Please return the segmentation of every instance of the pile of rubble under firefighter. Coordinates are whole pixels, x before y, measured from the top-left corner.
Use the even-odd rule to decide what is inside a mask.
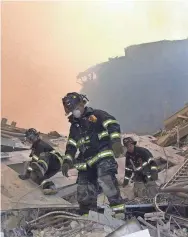
[[[60,208],[50,207],[40,207],[3,211],[1,212],[2,222],[2,230],[5,236],[23,236],[46,237],[50,236],[65,237],[84,237],[105,236],[118,237],[129,236],[178,237],[184,237],[188,236],[188,132],[182,131],[182,128],[187,129],[188,119],[185,114],[181,114],[166,122],[167,126],[165,131],[161,131],[154,136],[147,135],[143,136],[139,136],[135,134],[126,134],[126,136],[132,136],[137,142],[138,146],[147,148],[153,155],[158,165],[159,173],[159,177],[157,183],[160,188],[158,193],[153,200],[146,197],[140,198],[135,198],[133,191],[133,183],[131,182],[124,189],[122,186],[124,175],[125,161],[125,157],[117,159],[118,165],[118,179],[122,196],[125,201],[125,211],[122,218],[122,214],[116,214],[109,208],[107,199],[103,194],[99,195],[98,202],[99,212],[90,211],[87,217],[80,216],[78,213],[78,206],[74,201],[66,200],[72,202]],[[71,170],[70,175],[75,176],[77,172],[76,170]],[[173,128],[169,125],[173,123]]]

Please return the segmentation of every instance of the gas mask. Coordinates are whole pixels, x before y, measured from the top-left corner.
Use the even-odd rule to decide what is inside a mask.
[[[80,110],[79,109],[75,109],[75,111],[74,109],[72,113],[75,118],[80,118],[81,116],[82,115]]]

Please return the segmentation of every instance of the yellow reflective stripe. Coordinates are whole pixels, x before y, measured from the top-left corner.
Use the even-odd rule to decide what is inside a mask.
[[[49,181],[46,180],[43,180],[40,185],[42,186]]]
[[[43,160],[39,160],[38,163],[43,163],[46,167],[47,170],[48,168],[48,164]]]
[[[142,168],[143,167],[139,167],[135,169],[138,171],[142,169]]]
[[[32,167],[28,167],[27,170],[29,171],[33,171]]]
[[[78,144],[78,147],[85,143],[85,139],[83,138],[81,138],[78,142],[77,146]]]
[[[33,159],[36,161],[40,160],[38,159],[40,158],[35,155],[33,155],[32,158]]]
[[[63,158],[60,153],[54,150],[55,151],[51,151],[50,154],[56,155],[55,156],[59,161],[61,166],[63,163]]]
[[[88,217],[90,215],[88,214],[83,214],[82,217]]]
[[[98,135],[99,139],[103,139],[102,138],[109,135],[107,131],[104,131],[99,134]]]
[[[103,123],[103,127],[106,128],[108,128],[106,127],[110,124],[115,124],[113,123],[119,124],[117,120],[107,119],[109,120],[104,121]]]
[[[125,175],[124,179],[129,180],[130,180],[130,178],[126,176]]]
[[[49,153],[54,154],[55,154],[61,157],[63,156],[63,154],[57,150],[54,150]]]
[[[78,141],[77,145],[78,149],[81,145],[85,144],[90,143],[89,137],[87,136],[86,138],[82,138]]]
[[[159,169],[155,166],[151,166],[151,170],[157,170]]]
[[[100,159],[105,157],[114,156],[114,154],[112,150],[107,150],[102,152],[101,152],[97,154],[97,155],[87,162],[87,163],[90,167],[92,165]]]
[[[77,142],[76,141],[72,139],[68,139],[68,144],[70,144],[76,147],[77,147]]]
[[[146,162],[144,162],[142,166],[144,167],[149,164]]]
[[[75,168],[78,170],[87,170],[87,164],[85,163],[81,163],[79,164],[75,164]]]
[[[63,163],[62,157],[56,154],[55,155],[58,160],[59,160],[61,166]]]
[[[148,160],[148,164],[155,159],[152,158],[149,158]]]
[[[118,138],[120,138],[120,133],[116,132],[112,133],[111,132],[110,137],[111,139]]]
[[[111,207],[113,211],[125,210],[123,209],[125,209],[125,204],[119,204],[121,205],[111,206]]]
[[[67,160],[71,160],[72,162],[72,156],[68,154],[67,153],[64,157],[65,161],[67,158]]]

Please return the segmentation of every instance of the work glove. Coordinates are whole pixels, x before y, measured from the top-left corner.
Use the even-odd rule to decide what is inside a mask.
[[[68,174],[68,172],[70,168],[70,166],[68,162],[65,162],[62,166],[62,174],[67,177],[69,177]]]
[[[122,153],[123,155],[123,145],[122,147],[121,142],[116,142],[114,143],[113,143],[112,147],[115,157],[115,158],[119,158]]]
[[[152,179],[152,178],[150,173],[146,173],[143,177],[143,178],[144,183],[146,183],[153,180]]]
[[[151,176],[152,180],[154,181],[158,180],[158,171],[156,170],[157,171],[152,171]]]

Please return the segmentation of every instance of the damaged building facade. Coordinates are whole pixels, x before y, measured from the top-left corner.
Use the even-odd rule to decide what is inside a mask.
[[[78,74],[77,78],[77,82],[82,84],[82,93],[87,95],[90,100],[92,106],[103,109],[115,114],[121,125],[124,132],[135,132],[141,134],[151,134],[164,126],[162,121],[174,113],[182,107],[188,102],[188,92],[187,94],[188,82],[187,78],[188,76],[187,68],[188,62],[188,39],[175,41],[162,41],[137,45],[130,46],[125,49],[125,56],[113,58],[109,58],[108,61],[91,67],[85,71]]]

